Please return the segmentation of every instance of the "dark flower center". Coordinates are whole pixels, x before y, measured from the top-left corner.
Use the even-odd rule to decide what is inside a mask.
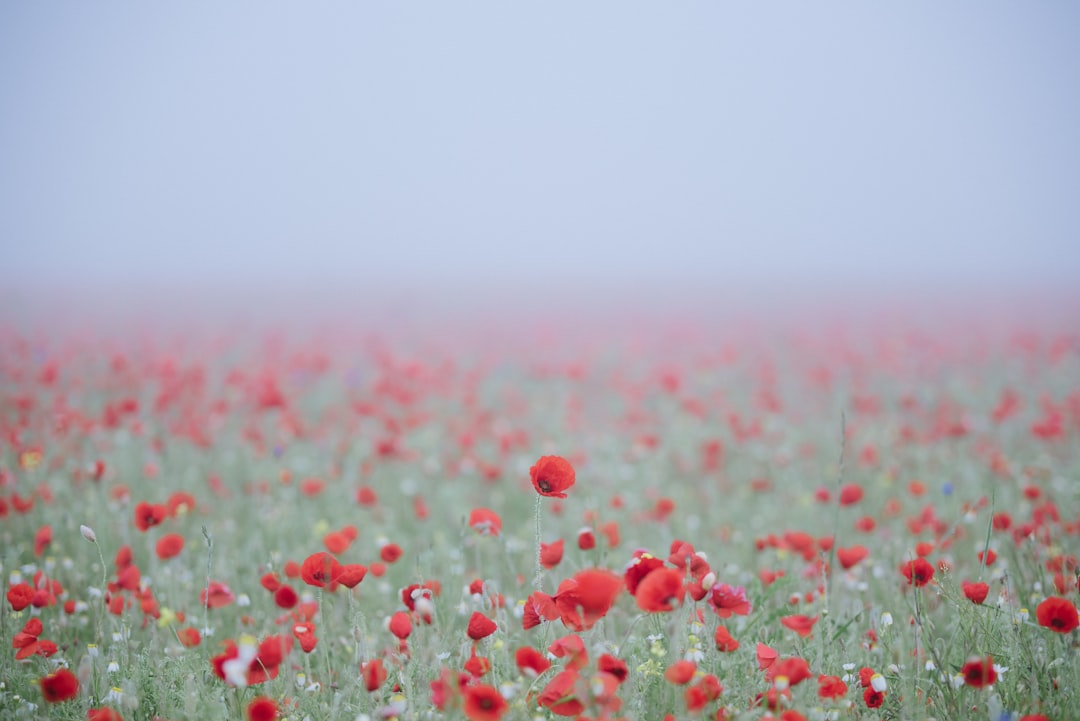
[[[551,491],[552,487],[549,481],[545,479],[540,479],[537,484],[541,491],[546,493]]]

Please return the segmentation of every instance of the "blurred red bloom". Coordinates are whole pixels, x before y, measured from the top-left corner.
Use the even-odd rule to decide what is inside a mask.
[[[740,647],[740,642],[731,636],[727,628],[721,625],[718,625],[715,632],[715,644],[718,651],[725,652],[731,652],[736,650]]]
[[[178,639],[183,646],[188,647],[193,647],[199,645],[201,641],[201,634],[196,628],[188,626],[177,631]]]
[[[388,625],[391,633],[400,640],[404,640],[408,638],[412,631],[412,622],[408,613],[401,611],[397,611],[391,617]]]
[[[682,580],[682,573],[675,569],[663,567],[655,569],[644,577],[636,587],[635,600],[639,608],[646,612],[670,612],[677,606],[682,604],[685,592]]]
[[[497,536],[500,534],[502,526],[501,517],[493,510],[486,508],[476,508],[471,511],[468,524],[480,535]]]
[[[368,692],[373,692],[379,688],[386,680],[387,676],[387,672],[384,667],[382,659],[376,658],[363,664],[361,670],[361,674],[364,681],[365,687]]]
[[[781,618],[781,624],[787,628],[794,631],[803,637],[810,636],[814,626],[818,620],[818,616],[810,617],[803,615],[792,615],[790,616],[785,616]]]
[[[307,557],[301,567],[301,579],[309,585],[321,588],[333,583],[334,579],[339,573],[341,567],[339,563],[331,554],[324,552],[316,552]]]
[[[884,704],[885,692],[880,692],[876,691],[872,688],[866,688],[864,692],[864,703],[869,708],[879,708]]]
[[[565,459],[559,456],[543,456],[530,469],[530,477],[536,492],[543,496],[559,498],[567,498],[565,491],[575,484],[575,471],[571,464]]]
[[[847,692],[848,688],[845,682],[837,676],[825,675],[819,675],[818,680],[818,696],[821,698],[833,699],[843,697]]]
[[[576,688],[579,677],[577,669],[567,669],[558,674],[549,681],[538,698],[538,704],[545,707],[555,714],[565,716],[579,716],[586,706],[578,698]]]
[[[934,575],[934,566],[923,558],[917,558],[913,560],[905,563],[900,566],[900,571],[907,580],[909,585],[914,585],[918,587],[924,586],[931,581]]]
[[[975,604],[980,605],[985,601],[989,591],[989,585],[981,582],[976,583],[964,581],[961,585],[964,594],[968,600]]]
[[[247,717],[249,721],[276,721],[279,715],[279,708],[277,702],[271,698],[260,696],[252,700],[248,705],[246,711]]]
[[[727,584],[715,584],[709,593],[708,600],[713,611],[721,618],[730,618],[733,614],[742,615],[748,615],[752,609],[752,605],[747,599],[744,587],[733,587]]]
[[[553,569],[561,562],[564,552],[564,543],[563,539],[559,539],[550,544],[541,543],[540,554],[540,562],[544,569]]]
[[[53,673],[40,679],[40,685],[45,702],[58,703],[75,697],[79,690],[79,682],[76,676],[66,668],[62,668]]]
[[[8,601],[11,606],[13,611],[22,611],[31,604],[34,594],[34,589],[28,584],[23,582],[14,585],[9,589],[6,595]]]
[[[463,712],[469,721],[499,721],[508,709],[508,704],[496,688],[481,684],[467,687],[464,692]]]
[[[863,496],[863,488],[857,484],[852,483],[846,485],[841,489],[839,499],[841,505],[846,506],[852,505],[859,502]]]
[[[961,670],[965,685],[976,687],[981,687],[991,685],[996,682],[997,677],[997,673],[993,666],[992,656],[985,659],[972,659],[965,663]]]
[[[538,650],[530,646],[526,646],[518,649],[515,653],[515,663],[521,673],[531,678],[535,678],[549,669],[551,665],[550,661]]]
[[[666,669],[664,675],[666,680],[673,684],[682,685],[689,683],[697,669],[697,664],[692,661],[682,660],[674,663]]]
[[[229,605],[235,601],[235,597],[227,585],[221,582],[214,581],[209,584],[208,588],[204,588],[200,594],[200,603],[211,608],[219,608]]]
[[[107,707],[92,708],[87,710],[87,721],[123,721],[122,717],[119,712],[114,709]]]
[[[1049,597],[1039,604],[1036,610],[1036,616],[1038,624],[1051,630],[1062,634],[1069,633],[1080,626],[1080,620],[1077,609],[1074,604],[1065,598],[1057,597]]]
[[[623,586],[622,579],[609,571],[601,569],[592,569],[580,572],[573,577],[561,582],[554,599],[564,625],[576,631],[584,630],[590,628],[607,613]]]
[[[163,560],[177,556],[182,552],[185,542],[184,537],[178,534],[166,534],[159,539],[156,544],[156,553],[159,558]]]
[[[478,611],[473,613],[469,621],[467,631],[468,636],[475,641],[482,639],[494,633],[497,629],[497,624],[488,617]]]
[[[164,505],[160,504],[151,504],[144,501],[137,504],[134,511],[134,519],[136,527],[139,531],[146,532],[149,528],[160,524],[169,514],[168,508]]]

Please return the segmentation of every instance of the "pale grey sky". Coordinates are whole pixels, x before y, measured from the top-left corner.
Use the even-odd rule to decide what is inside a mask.
[[[923,281],[1058,284],[1080,275],[1080,5],[1065,2],[362,2],[4,3],[0,9],[0,246],[6,275],[35,288],[57,281],[311,285],[534,284],[536,294],[555,293],[561,284],[632,284],[641,279],[708,286],[781,279],[806,283]]]

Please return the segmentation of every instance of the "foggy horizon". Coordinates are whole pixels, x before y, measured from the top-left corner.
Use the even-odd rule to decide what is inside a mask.
[[[175,306],[200,295],[237,305],[308,296],[312,305],[376,299],[422,308],[459,304],[507,308],[642,303],[642,308],[690,305],[756,292],[764,303],[903,301],[907,297],[1068,296],[1080,273],[1080,104],[1076,92],[1080,45],[1074,42],[1080,8],[994,3],[756,7],[692,4],[672,7],[608,2],[535,8],[490,3],[295,7],[275,3],[183,6],[9,5],[0,10],[0,252],[9,277],[2,295],[9,316],[49,306]]]

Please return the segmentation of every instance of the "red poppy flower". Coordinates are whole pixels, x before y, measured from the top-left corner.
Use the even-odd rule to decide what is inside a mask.
[[[402,611],[398,611],[391,616],[388,626],[391,633],[400,640],[404,640],[408,638],[412,631],[412,622],[408,613]]]
[[[715,644],[718,651],[725,652],[731,652],[737,650],[740,646],[740,642],[732,637],[726,627],[721,625],[716,627],[715,636]]]
[[[853,567],[863,560],[870,554],[866,546],[858,545],[850,548],[837,548],[837,557],[842,567],[846,570]]]
[[[41,556],[52,541],[52,530],[50,525],[44,525],[38,529],[34,537],[34,556]]]
[[[87,721],[124,721],[119,712],[114,709],[107,707],[92,708],[87,710]]]
[[[576,685],[579,679],[578,671],[574,669],[567,669],[558,674],[549,681],[538,698],[538,704],[545,707],[555,714],[565,716],[579,716],[586,706],[577,697]]]
[[[635,600],[639,608],[646,612],[669,612],[682,603],[685,593],[685,589],[682,582],[683,574],[678,570],[664,567],[655,569],[637,584]]]
[[[697,668],[697,664],[693,661],[683,660],[674,663],[666,669],[664,675],[666,680],[673,684],[680,685],[685,685],[692,679]]]
[[[375,692],[386,680],[387,676],[387,672],[384,667],[382,659],[376,658],[363,664],[361,670],[361,674],[364,681],[365,687],[368,692]]]
[[[992,656],[985,659],[971,659],[962,667],[961,672],[966,685],[979,688],[990,685],[996,682],[997,677],[997,673],[993,666]]]
[[[210,608],[220,608],[229,605],[235,601],[235,597],[227,585],[221,582],[214,581],[209,584],[208,588],[204,588],[200,594],[200,603]]]
[[[1069,633],[1080,626],[1080,620],[1077,609],[1074,604],[1065,598],[1057,597],[1049,597],[1039,604],[1036,610],[1036,616],[1038,624],[1051,630],[1062,634]]]
[[[178,534],[166,534],[159,539],[156,544],[156,553],[159,558],[163,560],[177,556],[182,552],[185,542],[184,537]]]
[[[317,552],[307,557],[301,567],[301,578],[309,585],[317,587],[324,587],[332,583],[340,571],[340,564],[333,556],[325,552]]]
[[[502,524],[501,517],[493,510],[486,508],[476,508],[471,511],[469,519],[469,524],[479,535],[497,536],[501,533]]]
[[[863,488],[857,484],[848,484],[841,488],[839,499],[841,505],[846,506],[852,505],[859,502],[863,496]]]
[[[778,657],[778,652],[774,649],[758,641],[756,648],[756,652],[759,670],[767,670],[775,663]]]
[[[557,658],[566,658],[566,668],[573,669],[580,669],[588,664],[588,655],[581,637],[576,634],[570,634],[554,641],[546,650]]]
[[[560,613],[554,599],[550,596],[541,592],[534,592],[525,601],[523,612],[523,629],[528,630],[537,626],[544,620],[551,621],[560,618]]]
[[[286,609],[293,609],[299,601],[299,596],[293,587],[287,584],[281,584],[274,592],[274,602],[279,608]]]
[[[814,626],[818,620],[818,616],[810,617],[803,615],[792,615],[790,616],[785,616],[780,619],[782,625],[804,637],[810,636]]]
[[[741,615],[748,615],[752,609],[752,605],[747,599],[744,587],[733,587],[727,584],[716,584],[711,590],[708,597],[709,603],[716,615],[722,618],[728,618],[734,614]]]
[[[540,554],[540,560],[542,567],[549,570],[554,568],[561,562],[564,552],[564,539],[559,539],[551,544],[541,543]]]
[[[467,632],[468,636],[475,641],[482,639],[494,633],[497,629],[497,624],[488,617],[479,612],[474,612],[469,620]]]
[[[361,564],[347,564],[343,565],[339,565],[331,583],[332,591],[334,585],[341,585],[351,589],[357,585],[363,580],[367,573],[367,567]]]
[[[798,657],[788,657],[770,665],[766,670],[766,678],[773,681],[782,678],[786,679],[787,686],[794,686],[812,677],[809,666],[805,659]]]
[[[638,584],[648,575],[653,571],[664,567],[664,562],[660,559],[644,551],[637,551],[624,572],[624,581],[629,592],[632,596],[636,594]]]
[[[543,496],[558,498],[566,498],[566,491],[575,484],[575,471],[571,464],[565,459],[559,456],[543,456],[530,469],[530,477],[536,492]]]
[[[463,667],[473,678],[479,678],[483,676],[491,670],[491,661],[486,657],[476,655],[474,649],[469,658],[465,663]]]
[[[989,585],[981,582],[976,583],[964,581],[961,585],[964,594],[973,604],[981,605],[985,600],[989,591]]]
[[[276,721],[279,715],[279,708],[276,701],[267,697],[256,697],[248,705],[246,710],[248,721]]]
[[[183,646],[188,647],[193,647],[199,645],[201,641],[201,634],[196,628],[188,626],[177,631],[178,639]]]
[[[914,585],[918,587],[924,586],[932,580],[934,573],[934,566],[923,558],[917,558],[901,565],[899,569],[907,580],[909,585]]]
[[[627,665],[624,661],[610,654],[603,654],[597,661],[597,667],[599,671],[609,674],[615,677],[620,684],[628,678],[629,672]]]
[[[464,700],[462,710],[469,721],[499,721],[508,709],[508,704],[496,688],[481,684],[467,687],[464,692]]]
[[[876,691],[872,688],[866,688],[864,692],[864,702],[867,708],[878,708],[883,705],[885,697],[885,692],[880,692]]]
[[[339,531],[331,531],[324,535],[323,540],[324,545],[331,554],[342,554],[348,549],[352,542],[350,538],[345,534]]]
[[[515,654],[515,662],[520,672],[525,675],[531,678],[535,678],[547,671],[551,665],[550,661],[539,651],[534,648],[529,646],[518,648]]]
[[[825,675],[819,675],[818,680],[818,697],[825,699],[834,699],[842,697],[847,693],[848,688],[845,682],[837,676]]]
[[[79,690],[79,682],[76,676],[66,668],[62,668],[57,671],[40,679],[40,685],[45,702],[58,703],[75,697]]]
[[[28,584],[24,582],[15,585],[10,588],[6,595],[8,601],[11,606],[13,611],[22,611],[31,604],[34,594],[33,588]]]
[[[391,564],[395,562],[402,556],[403,552],[400,546],[394,543],[387,543],[380,548],[380,556],[381,560],[389,564]]]
[[[144,532],[151,527],[158,525],[163,522],[169,513],[168,509],[165,505],[159,504],[152,504],[144,501],[137,504],[134,511],[134,518],[135,524],[138,530]]]
[[[623,586],[622,579],[609,571],[601,569],[592,569],[578,573],[572,578],[564,580],[560,585],[554,599],[564,625],[576,631],[584,630],[590,628],[607,613]]]

